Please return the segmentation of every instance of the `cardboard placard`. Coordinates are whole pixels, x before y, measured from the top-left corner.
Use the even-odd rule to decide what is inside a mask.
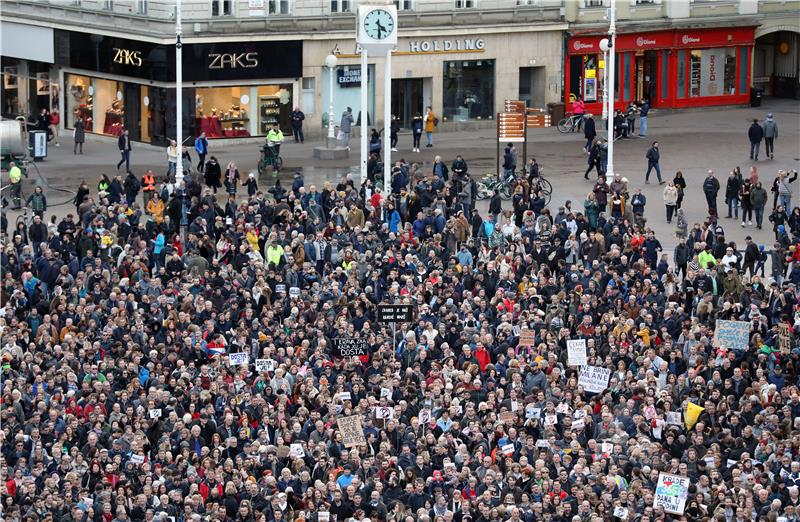
[[[499,419],[501,423],[507,424],[511,424],[515,422],[517,417],[515,413],[513,412],[506,411],[499,414]]]
[[[275,370],[276,362],[272,359],[255,359],[255,369],[257,373],[267,372],[271,372]]]
[[[367,445],[362,426],[360,416],[355,415],[353,416],[337,418],[337,426],[342,436],[343,445],[347,448],[349,448]]]
[[[735,321],[717,320],[714,335],[714,339],[720,346],[729,350],[742,351],[746,351],[749,346],[749,336],[751,329],[751,323],[746,321]]]
[[[665,473],[661,472],[659,477],[654,498],[653,507],[661,506],[665,512],[680,515],[684,514],[685,505],[688,495],[688,489],[690,482],[689,478]]]
[[[519,334],[519,346],[534,346],[536,342],[536,335],[535,331],[527,328],[523,328]]]
[[[785,323],[781,323],[777,326],[779,327],[778,340],[778,345],[781,350],[791,350],[791,341],[789,325]]]

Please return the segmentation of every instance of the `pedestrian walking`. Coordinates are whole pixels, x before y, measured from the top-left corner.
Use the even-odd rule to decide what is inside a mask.
[[[739,191],[738,198],[742,208],[742,221],[741,226],[745,228],[747,221],[751,226],[752,224],[753,204],[751,199],[752,191],[754,187],[750,180],[751,179],[745,179],[741,185]]]
[[[41,186],[36,186],[33,193],[28,198],[26,205],[30,208],[34,215],[41,217],[47,210],[47,199]]]
[[[12,210],[17,210],[21,208],[22,200],[22,185],[21,181],[23,176],[22,171],[19,166],[18,167],[14,161],[9,162],[9,176],[10,192],[12,200]]]
[[[431,106],[428,106],[425,111],[424,120],[424,130],[426,134],[427,142],[426,148],[433,148],[433,134],[435,130],[438,125],[438,119],[435,115]]]
[[[639,137],[643,138],[647,136],[648,126],[648,116],[650,108],[650,104],[648,99],[644,99],[641,104],[639,109],[640,125],[639,133]]]
[[[751,278],[755,272],[755,267],[761,256],[758,246],[753,242],[752,237],[748,235],[745,239],[745,246],[742,264],[742,274],[748,273]]]
[[[780,239],[780,235],[784,232],[786,225],[788,221],[788,216],[783,206],[779,204],[769,217],[769,221],[773,224],[773,230],[775,234],[775,239]]]
[[[392,152],[397,152],[398,136],[400,128],[399,122],[396,116],[392,115],[391,119],[390,128],[390,147]]]
[[[295,143],[304,143],[303,122],[305,118],[303,111],[299,107],[295,107],[291,114],[290,113],[292,131]]]
[[[216,157],[212,155],[206,164],[204,172],[203,171],[205,184],[212,189],[213,193],[216,194],[218,189],[222,186],[221,181],[222,174],[220,165]]]
[[[752,189],[750,195],[750,201],[754,214],[755,212],[756,226],[757,229],[762,229],[764,210],[767,202],[768,196],[766,189],[764,189],[760,180]],[[752,221],[748,220],[748,224],[752,226]],[[742,224],[744,227],[744,222]]]
[[[595,139],[591,147],[587,161],[588,166],[584,174],[584,179],[589,179],[589,173],[593,170],[591,169],[596,169],[598,176],[601,176],[602,174],[600,163],[600,144],[598,139]]]
[[[508,143],[504,151],[503,162],[504,176],[504,180],[513,179],[516,166],[516,152],[514,148],[513,143]]]
[[[591,113],[586,113],[583,119],[585,120],[584,131],[584,136],[587,140],[584,149],[587,153],[590,152],[591,148],[595,141],[597,135],[596,126],[595,122]]]
[[[631,205],[632,211],[634,216],[644,216],[645,209],[646,203],[646,196],[642,193],[641,188],[637,188],[635,193],[631,199]]]
[[[717,195],[720,188],[720,183],[714,174],[713,170],[707,170],[707,176],[703,182],[702,189],[707,201],[709,215],[713,216],[717,216]]]
[[[250,172],[247,179],[245,183],[247,190],[248,196],[251,197],[255,196],[258,191],[258,186],[256,177],[254,172]]]
[[[126,171],[130,171],[130,154],[132,149],[131,142],[128,129],[124,129],[118,138],[118,148],[120,152],[121,156],[121,160],[117,163],[117,171],[124,163],[126,167]]]
[[[678,197],[676,203],[676,209],[680,209],[682,205],[686,187],[686,182],[683,176],[682,171],[677,171],[673,180],[673,184],[674,184],[678,192]]]
[[[134,203],[139,192],[141,188],[141,184],[137,177],[131,172],[128,172],[123,182],[123,191],[125,196],[126,202],[129,206]]]
[[[340,120],[339,139],[345,148],[350,149],[351,135],[352,126],[354,122],[354,119],[352,113],[352,108],[348,106],[345,111],[344,111]]]
[[[232,160],[227,166],[226,170],[224,174],[224,182],[226,190],[229,195],[235,195],[237,191],[238,184],[240,180],[240,176],[239,171],[235,163]]]
[[[625,113],[625,117],[627,124],[627,131],[629,136],[633,137],[635,130],[635,126],[636,118],[639,113],[639,108],[635,101],[631,101],[626,109]]]
[[[414,117],[412,121],[412,133],[413,137],[412,150],[414,152],[420,152],[420,146],[421,136],[423,132],[424,125],[423,122],[423,118],[421,114],[417,112]]]
[[[585,114],[585,105],[584,101],[581,97],[577,97],[572,103],[572,112],[575,118],[574,124],[572,128],[571,132],[580,131],[582,127]]]
[[[56,147],[60,147],[59,133],[60,121],[60,115],[58,110],[54,109],[49,116],[49,129],[55,145]]]
[[[780,204],[785,209],[791,209],[792,191],[790,184],[797,180],[798,174],[797,170],[793,171],[792,177],[789,177],[785,171],[781,170],[778,174],[776,185]]]
[[[205,132],[201,132],[201,133],[195,140],[194,148],[198,155],[199,160],[197,166],[197,171],[201,173],[203,172],[205,167],[206,161],[206,156],[208,153],[208,147],[209,143]]]
[[[756,161],[758,160],[760,144],[764,137],[764,130],[759,124],[757,119],[754,119],[748,130],[748,136],[750,143],[750,152],[749,159]]]
[[[667,223],[671,225],[673,214],[676,208],[678,197],[678,190],[673,181],[669,181],[663,192],[663,198],[666,209],[666,215]]]
[[[83,118],[80,114],[74,123],[73,136],[74,143],[73,154],[83,154],[83,144],[85,141],[85,123]]]
[[[742,183],[741,174],[735,170],[730,172],[726,185],[725,199],[727,206],[727,218],[738,219],[739,211],[739,194]]]
[[[648,167],[646,173],[646,178],[645,183],[649,185],[649,178],[651,170],[655,169],[659,183],[660,184],[664,183],[661,176],[660,167],[660,158],[659,143],[654,140],[650,149],[647,150],[646,156],[648,163]]]
[[[765,153],[767,158],[774,159],[774,142],[778,137],[778,127],[775,121],[772,113],[768,113],[768,114],[763,126],[763,130],[765,145]]]

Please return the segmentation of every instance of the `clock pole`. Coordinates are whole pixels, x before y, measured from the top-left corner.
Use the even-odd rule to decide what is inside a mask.
[[[360,176],[362,185],[367,180],[368,150],[367,142],[368,138],[368,117],[367,113],[368,109],[368,86],[367,82],[368,76],[368,53],[366,48],[362,46],[361,51],[360,99],[361,104],[360,133],[360,146],[361,168]]]
[[[391,105],[392,79],[392,51],[390,47],[386,52],[384,90],[384,133],[383,138],[384,160],[384,197],[388,198],[391,193]]]

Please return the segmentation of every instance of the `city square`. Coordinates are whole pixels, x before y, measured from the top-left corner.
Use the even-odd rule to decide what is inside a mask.
[[[800,108],[800,2],[741,0],[5,0],[0,5],[2,224],[0,240],[0,519],[11,521],[517,522],[800,521]]]

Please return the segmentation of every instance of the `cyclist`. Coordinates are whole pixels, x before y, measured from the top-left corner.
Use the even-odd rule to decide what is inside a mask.
[[[572,132],[575,132],[576,129],[580,131],[581,129],[585,111],[585,103],[581,97],[577,97],[572,103],[572,111],[575,119],[572,128]]]
[[[13,161],[9,163],[9,181],[11,186],[10,191],[12,199],[12,210],[17,210],[21,208],[22,198],[22,192],[21,190],[22,184],[21,180],[23,175],[21,170]]]
[[[284,136],[280,128],[278,123],[274,123],[272,128],[267,135],[266,139],[269,146],[273,148],[275,157],[279,156],[280,148],[281,145],[284,140]]]

